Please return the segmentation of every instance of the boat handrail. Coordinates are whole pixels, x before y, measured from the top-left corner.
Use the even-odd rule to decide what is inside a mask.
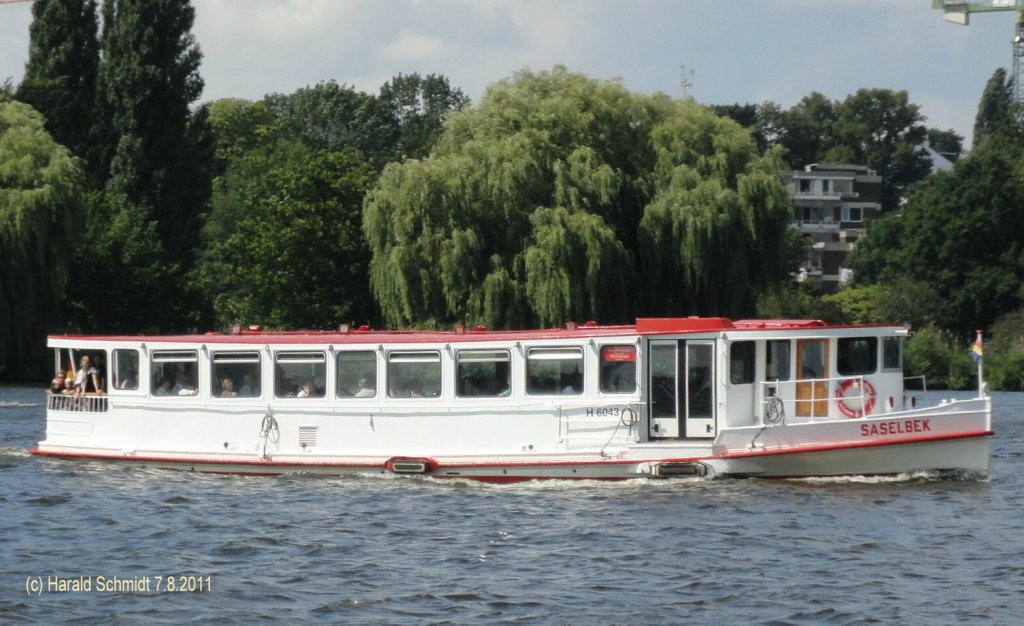
[[[94,394],[88,393],[79,395],[75,394],[47,394],[47,411],[77,412],[100,413],[106,413],[109,407],[108,402],[108,397],[104,394]]]
[[[843,413],[844,418],[863,418],[869,416],[875,401],[874,389],[863,375],[761,381],[761,421],[765,424],[786,423],[789,418],[799,418],[791,421],[803,422],[836,419],[836,413]],[[804,389],[809,391],[809,397],[798,397],[798,385],[804,385]],[[809,415],[796,415],[800,405],[809,411]],[[825,410],[819,412],[818,407],[821,402],[827,403]],[[791,388],[790,393],[780,393],[783,388]],[[858,408],[848,408],[845,403],[852,403]],[[787,406],[791,408],[792,413],[787,413]],[[824,396],[820,393],[824,386]],[[840,388],[843,392],[837,393]]]

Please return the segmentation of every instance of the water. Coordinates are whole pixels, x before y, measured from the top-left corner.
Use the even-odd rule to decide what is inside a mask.
[[[43,437],[42,390],[0,386],[0,623],[258,623],[447,624],[486,623],[561,624],[865,624],[1018,624],[1024,604],[1024,394],[996,394],[992,477],[985,481],[938,481],[923,477],[805,481],[720,480],[602,483],[543,482],[504,486],[413,478],[272,478],[194,474],[29,457],[24,451]],[[98,591],[98,577],[138,580],[195,575],[212,589],[193,593]],[[52,577],[92,579],[91,591],[26,594],[26,586]]]

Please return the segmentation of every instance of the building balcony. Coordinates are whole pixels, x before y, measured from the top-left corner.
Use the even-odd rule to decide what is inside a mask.
[[[833,232],[838,233],[840,229],[840,222],[829,220],[797,220],[793,223],[801,232],[814,233]]]

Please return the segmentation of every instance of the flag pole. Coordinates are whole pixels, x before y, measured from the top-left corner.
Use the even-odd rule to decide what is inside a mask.
[[[982,330],[976,330],[976,338],[973,349],[973,352],[976,356],[977,369],[978,387],[978,398],[984,397],[983,361],[983,355]]]

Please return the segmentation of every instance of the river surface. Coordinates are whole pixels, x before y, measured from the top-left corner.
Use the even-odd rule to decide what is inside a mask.
[[[817,480],[707,480],[600,482],[540,482],[504,486],[404,477],[309,478],[207,475],[31,457],[24,451],[44,437],[43,390],[0,386],[0,623],[134,624],[279,623],[408,624],[1019,624],[1024,614],[1024,394],[994,393],[993,465],[988,480],[937,480],[925,477]],[[185,593],[167,591],[172,586],[204,590]]]

